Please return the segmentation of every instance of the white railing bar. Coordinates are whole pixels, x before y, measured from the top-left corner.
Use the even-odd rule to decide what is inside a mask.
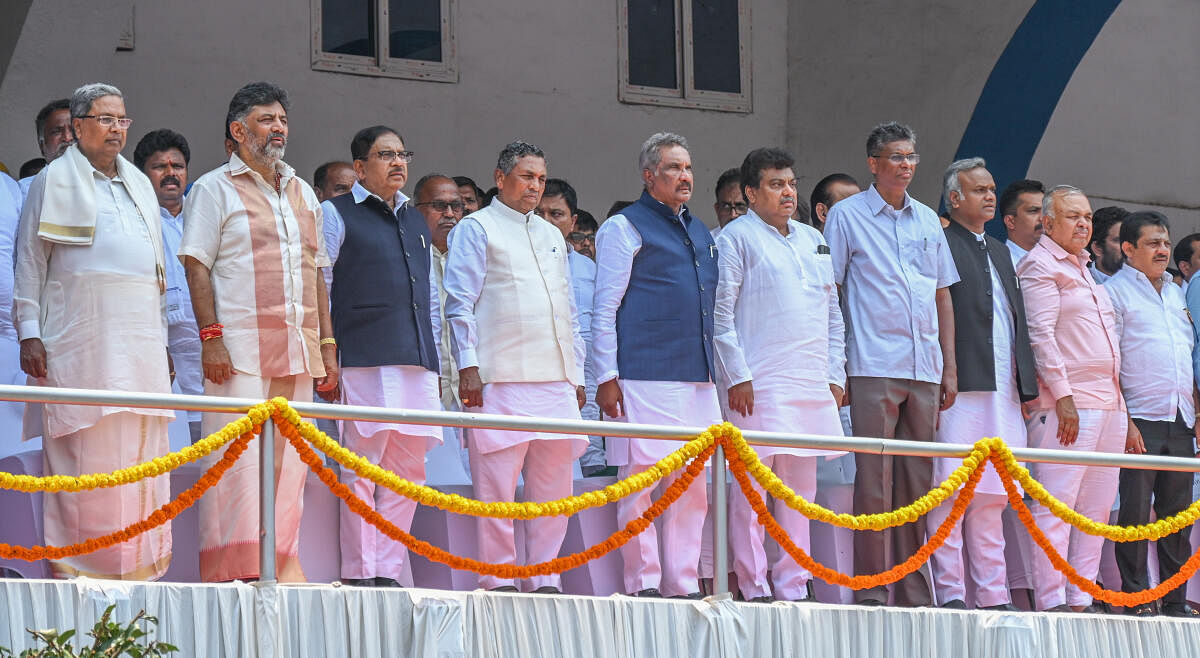
[[[662,439],[681,441],[689,440],[707,428],[624,423],[618,422],[556,419],[457,412],[396,409],[296,401],[288,403],[302,416],[314,418],[374,421],[494,429],[559,432],[619,437]],[[133,407],[242,413],[263,401],[254,399],[59,388],[0,385],[0,400],[64,403],[90,405],[116,405]],[[794,447],[910,456],[962,458],[971,453],[971,446],[904,440],[742,430],[743,437],[753,446]],[[1020,461],[1196,472],[1200,471],[1200,459],[1177,457],[1013,447],[1012,452]]]

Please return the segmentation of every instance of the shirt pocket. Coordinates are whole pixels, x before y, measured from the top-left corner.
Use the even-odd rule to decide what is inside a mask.
[[[828,290],[834,286],[833,266],[831,254],[825,253],[826,254],[818,253],[813,256],[814,272],[812,279],[814,285],[822,289]]]
[[[190,300],[183,290],[180,286],[168,286],[166,293],[166,311],[168,324],[173,325],[184,322],[188,320],[187,314],[188,306],[184,305],[190,305]]]

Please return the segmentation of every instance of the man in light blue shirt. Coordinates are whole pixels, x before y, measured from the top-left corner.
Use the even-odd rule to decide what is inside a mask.
[[[184,193],[188,183],[187,165],[190,160],[190,151],[187,141],[182,135],[168,129],[159,129],[146,134],[138,143],[134,152],[134,163],[150,179],[160,206],[164,249],[168,256],[165,263],[167,287],[168,352],[172,358],[176,382],[184,394],[203,395],[203,371],[200,364],[201,346],[197,324],[194,315],[183,265],[174,255],[178,250],[182,238],[184,223],[182,212]],[[200,438],[201,413],[197,411],[188,411],[187,416],[192,443]]]

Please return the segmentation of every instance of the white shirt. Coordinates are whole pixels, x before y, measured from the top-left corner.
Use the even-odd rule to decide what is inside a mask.
[[[1029,251],[1021,247],[1009,238],[1005,243],[1010,253],[1012,262],[1014,267],[1014,269]]]
[[[1144,273],[1126,264],[1104,283],[1116,313],[1116,327],[1121,353],[1120,385],[1131,417],[1152,421],[1174,421],[1180,413],[1190,428],[1194,421],[1192,354],[1194,340],[1190,320],[1182,290],[1173,283],[1170,273],[1163,273],[1161,292],[1156,291]]]
[[[836,288],[833,284],[831,256],[820,248],[826,244],[819,230],[790,219],[786,237],[752,211],[722,232],[717,242],[720,270],[714,314],[714,342],[719,368],[729,386],[755,379],[756,390],[762,380],[802,378],[845,387],[844,326]],[[821,385],[821,395],[827,395],[827,387]],[[828,366],[823,370],[817,366],[823,362]]]
[[[830,210],[824,233],[831,250],[835,281],[841,287],[847,310],[847,371],[850,376],[886,377],[940,383],[943,366],[935,292],[960,280],[936,212],[906,194],[901,210],[893,209],[872,186],[841,201]]]
[[[475,300],[479,298],[484,286],[487,269],[487,249],[488,241],[485,229],[473,216],[467,216],[453,228],[448,239],[448,251],[452,253],[453,261],[456,266],[445,268],[443,283],[447,297],[446,315],[459,369],[480,366],[476,350],[479,342],[477,325],[474,309],[459,300]],[[581,372],[587,356],[587,349],[580,331],[579,314],[573,293],[567,296],[569,301],[574,342],[574,355]]]
[[[12,317],[13,287],[13,269],[16,234],[25,196],[16,182],[6,175],[0,174],[0,263],[4,263],[0,270],[0,336],[16,340],[17,336]]]
[[[329,259],[329,265],[324,270],[324,276],[327,287],[331,292],[332,288],[334,266],[338,259],[345,237],[345,224],[338,209],[327,199],[321,205],[324,216],[324,224],[323,228],[325,244]],[[440,350],[442,337],[441,302],[438,286],[438,280],[433,261],[435,256],[430,251],[430,270],[428,274],[430,302],[430,315],[434,345]],[[379,198],[356,181],[350,190],[356,203],[361,203],[369,197]],[[398,214],[410,199],[404,193],[398,190],[394,197],[395,207],[392,214]]]
[[[591,344],[591,330],[596,273],[596,265],[591,259],[576,251],[568,246],[568,257],[576,306],[578,313],[580,331],[586,343]]]

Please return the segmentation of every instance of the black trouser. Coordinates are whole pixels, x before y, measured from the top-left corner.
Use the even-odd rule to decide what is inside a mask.
[[[1190,472],[1121,469],[1119,481],[1120,506],[1117,523],[1124,526],[1149,523],[1152,497],[1154,514],[1160,519],[1175,515],[1190,505],[1194,474]],[[1194,433],[1184,422],[1181,416],[1172,422],[1133,419],[1142,437],[1147,454],[1183,457],[1193,457],[1195,453]],[[1135,592],[1149,587],[1147,559],[1148,540],[1115,544],[1115,557],[1122,580],[1122,591]],[[1157,541],[1160,582],[1176,574],[1191,555],[1190,526]],[[1186,582],[1164,596],[1165,603],[1186,603]]]

